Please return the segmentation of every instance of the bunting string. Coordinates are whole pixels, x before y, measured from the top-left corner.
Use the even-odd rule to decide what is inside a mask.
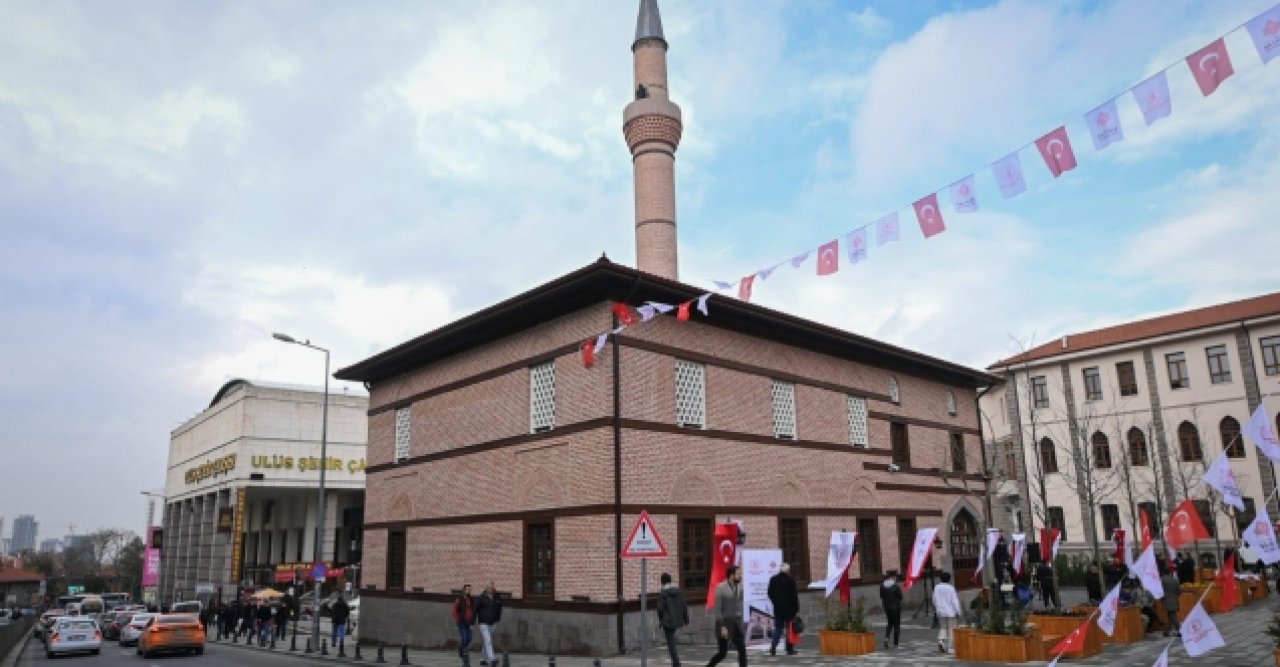
[[[1159,69],[1156,73],[1114,95],[1082,116],[1097,153],[1125,139],[1116,103],[1128,91],[1148,126],[1172,115],[1173,109],[1167,73],[1185,62],[1203,97],[1211,96],[1235,71],[1224,39],[1242,29],[1247,30],[1263,66],[1280,54],[1280,3],[1228,30],[1204,47]],[[737,290],[738,299],[751,301],[757,279],[764,281],[784,263],[799,269],[816,252],[816,275],[825,277],[837,273],[840,267],[840,242],[843,235],[847,263],[854,265],[868,259],[870,230],[874,227],[876,247],[899,241],[901,237],[899,215],[904,206],[820,245],[733,281],[711,280],[717,291]],[[1065,123],[1022,146],[986,165],[1004,201],[1016,197],[1027,190],[1020,153],[1034,146],[1054,179],[1077,168],[1078,161]],[[923,237],[929,239],[945,232],[947,228],[939,200],[939,193],[949,192],[953,212],[962,215],[980,210],[975,188],[975,171],[915,201],[911,205]]]
[[[709,292],[676,305],[649,301],[633,309],[623,302],[616,303],[610,308],[616,316],[619,326],[584,340],[579,346],[584,366],[590,369],[594,364],[595,358],[605,346],[610,336],[615,336],[629,327],[652,320],[659,315],[673,313],[677,320],[686,321],[690,319],[694,308],[704,317],[709,317],[708,300],[713,294]]]

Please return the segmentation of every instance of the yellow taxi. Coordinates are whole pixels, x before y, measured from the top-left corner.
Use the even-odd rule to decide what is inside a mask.
[[[136,653],[148,658],[162,652],[204,654],[205,634],[197,616],[192,614],[162,614],[152,617],[139,636]]]

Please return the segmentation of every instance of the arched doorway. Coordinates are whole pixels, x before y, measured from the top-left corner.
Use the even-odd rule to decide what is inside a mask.
[[[950,531],[951,560],[953,572],[953,584],[959,589],[971,588],[977,586],[974,580],[974,574],[977,567],[980,549],[977,521],[967,508],[961,508],[952,519]]]

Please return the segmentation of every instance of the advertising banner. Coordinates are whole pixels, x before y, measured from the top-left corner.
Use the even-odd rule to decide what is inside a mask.
[[[746,640],[749,648],[768,648],[773,630],[773,608],[768,596],[769,579],[778,572],[783,559],[781,549],[742,549],[743,586],[744,608],[747,625]]]
[[[234,521],[232,539],[232,561],[230,577],[231,582],[239,582],[241,578],[241,572],[243,561],[244,513],[247,502],[247,489],[239,487],[236,491],[236,502],[234,510]]]
[[[145,550],[143,571],[142,576],[142,587],[153,587],[158,586],[159,582],[160,560],[160,549],[149,548]]]

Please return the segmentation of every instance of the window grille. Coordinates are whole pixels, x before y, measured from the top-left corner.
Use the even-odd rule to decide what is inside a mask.
[[[554,429],[555,397],[555,382],[554,361],[531,367],[530,380],[531,431],[535,433]]]
[[[946,397],[946,405],[948,414],[953,416],[957,415],[957,404],[955,395],[952,391],[948,391]]]
[[[850,437],[851,444],[856,447],[869,448],[868,426],[867,424],[868,414],[866,402],[864,398],[848,395],[847,402]]]
[[[772,384],[772,394],[773,418],[775,437],[783,439],[796,439],[796,423],[794,389],[794,384],[775,380]]]
[[[678,426],[704,428],[706,424],[705,375],[705,366],[699,363],[682,360],[677,360],[675,369],[676,391],[676,418]]]
[[[896,404],[900,403],[900,394],[899,385],[896,378],[891,377],[889,380],[889,394],[891,402]]]
[[[402,462],[410,457],[411,453],[411,407],[404,407],[396,410],[395,417],[395,442],[394,459],[396,463]]]

